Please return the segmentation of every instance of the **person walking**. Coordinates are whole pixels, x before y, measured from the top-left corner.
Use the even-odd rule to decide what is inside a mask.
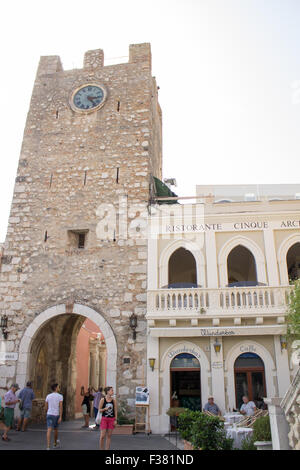
[[[104,450],[104,441],[106,436],[106,444],[105,449],[107,450],[110,448],[111,438],[115,425],[117,421],[117,405],[116,401],[113,397],[114,392],[112,387],[109,386],[104,389],[105,397],[101,399],[99,406],[99,410],[102,414],[102,416],[100,428],[101,432],[100,437],[100,450]]]
[[[30,419],[32,408],[32,402],[35,397],[32,387],[32,382],[28,381],[26,385],[20,392],[18,396],[20,400],[20,409],[21,413],[20,417],[18,421],[17,430],[18,431],[22,430],[24,432],[26,429],[28,422],[29,417]]]
[[[102,387],[99,387],[97,392],[93,393],[94,400],[93,404],[95,423],[95,425],[93,429],[95,430],[99,429],[100,426],[101,425],[96,423],[97,414],[98,414],[100,400],[105,396],[102,393]]]
[[[14,423],[14,412],[15,406],[20,400],[16,397],[16,392],[19,388],[18,384],[14,383],[13,385],[12,383],[10,390],[5,394],[4,399],[4,416],[5,426],[7,427],[7,431],[3,437],[2,435],[2,440],[6,441],[7,440],[8,440],[7,436],[7,432],[13,427]]]
[[[81,388],[81,396],[83,396],[84,397],[81,406],[82,404],[82,410],[84,418],[85,424],[81,427],[84,428],[89,428],[89,421],[91,409],[91,402],[94,398],[89,387],[85,393],[83,385]]]
[[[50,450],[51,438],[51,433],[54,428],[54,443],[53,447],[55,448],[59,447],[60,442],[58,439],[58,427],[62,420],[63,404],[63,395],[59,394],[60,386],[56,383],[51,386],[52,393],[47,395],[45,402],[46,415],[47,425],[47,450]]]
[[[5,441],[10,441],[10,440],[7,435],[8,429],[6,425],[5,424],[4,412],[4,408],[2,408],[1,403],[2,401],[0,396],[0,429],[3,429],[4,431],[3,435],[0,437]]]

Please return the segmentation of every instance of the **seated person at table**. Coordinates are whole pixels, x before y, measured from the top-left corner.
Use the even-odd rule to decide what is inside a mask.
[[[213,414],[217,416],[221,416],[221,412],[217,404],[214,403],[214,399],[211,395],[209,398],[208,396],[208,403],[206,403],[203,409],[203,411],[208,411]]]
[[[249,401],[249,399],[247,396],[243,396],[242,398],[244,403],[243,404],[240,409],[240,413],[247,416],[253,416],[255,412],[257,409],[255,404],[253,401]]]

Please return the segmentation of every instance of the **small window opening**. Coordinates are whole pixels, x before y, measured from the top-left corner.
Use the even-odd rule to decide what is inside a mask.
[[[79,233],[78,236],[78,247],[79,249],[83,249],[85,246],[85,233]]]
[[[87,171],[85,171],[84,180],[84,187],[86,185],[87,173]]]
[[[88,230],[69,230],[68,233],[68,244],[70,248],[75,249],[84,249],[86,246],[86,236],[88,232]]]
[[[119,113],[120,109],[120,101],[118,101],[117,104],[117,110]]]
[[[51,189],[53,177],[53,174],[52,175],[51,173],[49,186]]]
[[[44,240],[44,242],[47,242],[48,237],[49,239],[47,232],[48,231],[45,231]]]
[[[56,119],[58,119],[59,113],[58,109],[57,111],[56,109]]]
[[[117,167],[116,184],[117,183],[119,183],[119,167]]]

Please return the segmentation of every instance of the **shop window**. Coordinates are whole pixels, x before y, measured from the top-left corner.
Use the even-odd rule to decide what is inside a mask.
[[[227,260],[228,278],[228,287],[239,286],[255,286],[259,283],[257,281],[256,264],[255,259],[252,253],[245,247],[241,245],[238,245],[232,250],[228,256]]]
[[[287,263],[288,275],[290,283],[300,278],[300,243],[296,243],[288,250],[287,257]]]
[[[253,353],[243,353],[236,360],[234,366],[236,400],[236,406],[239,410],[243,403],[242,396],[248,396],[249,400],[254,402],[257,408],[263,408],[264,406],[263,397],[266,397],[265,372],[264,364],[260,357]]]
[[[171,391],[171,395],[170,399],[171,403],[171,407],[178,407],[178,406],[194,410],[201,410],[201,398],[200,375],[200,364],[198,359],[192,355],[187,353],[183,353],[176,356],[172,361],[170,367]]]

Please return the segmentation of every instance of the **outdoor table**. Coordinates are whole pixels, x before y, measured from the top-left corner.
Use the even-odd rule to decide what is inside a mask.
[[[239,422],[243,417],[243,415],[238,412],[228,413],[224,414],[225,422],[232,424]]]
[[[251,436],[253,432],[253,428],[248,428],[232,426],[233,427],[226,427],[226,434],[228,438],[233,438],[234,442],[233,446],[236,448],[241,449],[242,443],[242,442],[247,436]]]

